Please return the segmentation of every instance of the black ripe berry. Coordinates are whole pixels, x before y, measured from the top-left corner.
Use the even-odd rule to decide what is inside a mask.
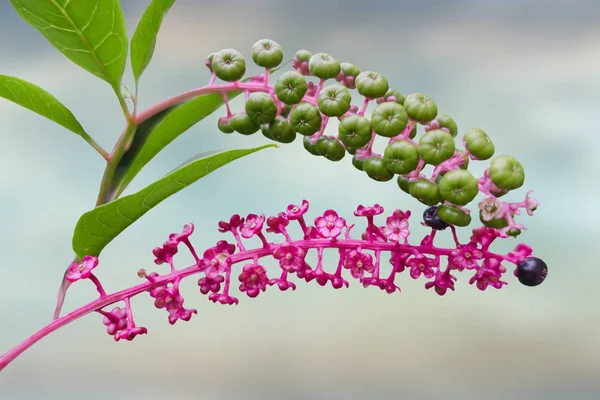
[[[428,226],[436,230],[442,230],[446,229],[449,225],[447,223],[440,219],[437,213],[438,206],[430,206],[424,211],[423,215],[424,223]]]
[[[533,287],[538,285],[542,283],[547,276],[548,270],[546,263],[542,260],[536,257],[526,257],[522,262],[518,264],[516,274],[519,281],[524,285]]]

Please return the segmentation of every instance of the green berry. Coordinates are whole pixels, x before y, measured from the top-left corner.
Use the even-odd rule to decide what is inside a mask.
[[[516,228],[510,228],[507,233],[509,236],[517,238],[522,232],[520,229]]]
[[[301,62],[309,62],[310,58],[314,55],[312,53],[306,50],[300,50],[296,52],[294,58]]]
[[[323,89],[322,89],[318,97],[318,106],[320,111],[325,115],[331,117],[338,117],[343,115],[349,110],[351,103],[351,97],[350,93],[346,87],[340,84],[333,84]]]
[[[245,107],[246,113],[254,123],[259,124],[257,125],[267,124],[273,121],[277,114],[277,107],[275,102],[271,96],[262,92],[251,93],[246,102]]]
[[[268,125],[264,125],[260,128],[264,136],[278,142],[283,143],[290,143],[294,141],[296,137],[296,133],[290,123],[284,118],[278,117]]]
[[[427,123],[434,119],[438,112],[437,106],[431,98],[420,93],[414,93],[407,96],[404,101],[403,105],[409,117],[414,120],[421,123]]]
[[[212,64],[213,60],[217,53],[215,52],[216,53],[212,53],[206,58],[205,63],[205,64],[212,73],[213,71]]]
[[[424,162],[434,165],[437,165],[453,156],[455,151],[455,145],[454,140],[451,134],[441,129],[439,130],[431,130],[420,138],[418,150]]]
[[[341,64],[341,71],[346,77],[351,76],[356,78],[360,73],[360,72],[359,68],[352,64],[350,63],[344,62],[342,63]]]
[[[256,42],[253,46],[251,51],[252,59],[258,66],[269,69],[276,67],[283,61],[283,50],[279,44],[274,41],[267,39],[263,39]]]
[[[504,155],[497,157],[490,163],[489,174],[492,181],[498,188],[508,190],[513,190],[521,187],[524,183],[525,175],[523,167],[514,157],[507,155]]]
[[[321,130],[322,118],[320,112],[315,106],[309,103],[300,103],[293,108],[290,114],[290,122],[295,131],[304,136],[310,136]]]
[[[276,95],[279,100],[288,105],[298,104],[303,99],[308,87],[305,79],[301,74],[295,71],[287,71],[278,78],[274,86]]]
[[[440,202],[442,199],[440,194],[438,185],[435,184],[426,179],[421,178],[413,181],[409,185],[409,194],[418,200],[422,203],[428,205],[434,205]]]
[[[217,125],[219,130],[223,133],[228,134],[233,133],[234,131],[230,124],[229,118],[223,117],[218,119],[218,123]]]
[[[462,227],[468,226],[471,222],[471,216],[461,209],[457,207],[445,204],[440,205],[437,211],[437,214],[441,220],[449,224],[457,226]]]
[[[450,133],[453,137],[457,137],[458,131],[457,124],[453,118],[446,114],[439,114],[435,117],[435,121],[437,121],[440,127],[440,128],[444,128],[448,129]]]
[[[345,155],[345,150],[342,144],[337,140],[333,138],[325,136],[322,136],[317,140],[316,145],[317,152],[324,157],[331,161],[339,161],[343,159]]]
[[[339,62],[333,57],[325,53],[317,53],[310,58],[309,63],[309,70],[311,74],[323,80],[330,79],[337,77],[341,71],[341,66]]]
[[[357,149],[366,145],[370,141],[372,130],[369,120],[365,117],[354,114],[346,117],[342,119],[338,127],[339,138],[346,147],[346,148]]]
[[[409,132],[409,137],[410,139],[414,139],[417,133],[417,126],[415,123],[413,126],[412,124],[412,129],[410,133]]]
[[[316,143],[312,143],[312,139],[307,136],[303,138],[303,144],[305,149],[311,154],[317,156],[321,156],[318,152],[316,147]]]
[[[410,194],[410,180],[407,176],[399,175],[397,179],[397,183],[400,189],[405,192],[405,193]]]
[[[387,102],[388,101],[393,101],[401,105],[403,105],[405,100],[405,97],[396,90],[394,89],[389,89],[384,96],[383,100]]]
[[[250,135],[256,133],[260,129],[260,125],[257,124],[250,119],[246,114],[241,113],[233,116],[229,123],[231,127],[237,132],[244,135]]]
[[[389,143],[384,152],[383,158],[387,168],[391,172],[395,174],[406,174],[415,170],[417,167],[419,159],[419,154],[415,145],[407,140],[397,140]]]
[[[346,152],[351,155],[355,155],[358,149],[354,148],[352,148],[346,147]]]
[[[364,159],[359,160],[356,156],[353,156],[352,161],[353,166],[359,170],[362,171],[365,169],[363,169]]]
[[[387,169],[384,161],[382,158],[373,156],[366,159],[363,163],[363,169],[366,174],[371,178],[377,181],[383,182],[391,180],[393,178],[394,174]]]
[[[479,212],[480,222],[481,220],[482,224],[488,227],[493,228],[500,229],[505,227],[508,226],[508,222],[505,217],[498,218],[494,218],[489,221],[484,220],[483,217],[481,209]]]
[[[216,76],[223,81],[231,82],[236,81],[242,78],[246,71],[246,65],[243,56],[237,51],[233,49],[224,49],[217,53],[212,60],[211,66]]]
[[[366,71],[361,73],[356,77],[355,81],[355,85],[360,95],[370,99],[374,99],[379,98],[385,95],[389,88],[388,82],[384,76],[378,73],[370,71]]]
[[[374,130],[378,135],[386,137],[393,137],[401,133],[407,125],[408,119],[408,115],[402,106],[394,102],[385,102],[378,105],[373,111],[371,117],[371,122]]]
[[[478,186],[478,181],[469,171],[461,169],[457,169],[448,172],[441,178],[439,185],[440,193],[444,199],[454,204],[460,205],[464,206],[473,200],[477,195],[479,191]]]
[[[495,151],[495,147],[493,143],[487,134],[483,130],[475,128],[468,131],[464,136],[464,140],[466,148],[473,156],[479,160],[484,160],[488,159],[493,156]]]

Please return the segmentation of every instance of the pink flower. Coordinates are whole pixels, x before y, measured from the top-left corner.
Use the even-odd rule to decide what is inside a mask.
[[[173,287],[160,286],[150,291],[150,296],[155,299],[154,306],[160,309],[165,308],[168,312],[174,311],[182,307],[183,302],[183,298],[180,294],[177,288]]]
[[[262,214],[259,216],[255,214],[249,214],[246,219],[246,222],[242,225],[241,229],[241,233],[242,237],[246,238],[250,238],[259,232],[260,232],[262,228],[265,221],[265,216]]]
[[[124,329],[120,331],[114,335],[114,340],[117,341],[124,339],[130,341],[131,341],[138,335],[147,333],[147,328],[143,327],[137,327],[133,327]]]
[[[225,241],[219,241],[216,246],[208,249],[204,252],[203,257],[200,261],[199,266],[201,268],[205,271],[206,275],[214,278],[221,273],[225,272],[229,267],[227,260],[229,256],[235,252],[235,245],[229,243]]]
[[[518,265],[521,262],[526,258],[530,256],[533,252],[532,248],[528,245],[524,243],[519,243],[514,250],[508,253],[508,256],[512,262]]]
[[[533,216],[535,211],[540,204],[535,198],[530,197],[530,193],[532,193],[531,189],[530,191],[527,192],[526,196],[525,205],[527,213],[529,216]]]
[[[386,280],[380,278],[374,277],[364,277],[360,279],[360,281],[365,289],[366,288],[370,286],[373,286],[377,287],[382,290],[386,290],[386,286],[387,286]]]
[[[298,269],[296,273],[297,277],[301,279],[304,279],[307,283],[314,279],[315,277],[315,272],[305,261],[302,267],[302,268]]]
[[[286,216],[288,220],[297,220],[301,218],[308,210],[309,206],[309,203],[305,200],[302,201],[302,206],[299,207],[295,205],[289,205],[287,208],[286,212]]]
[[[110,335],[114,335],[116,332],[126,328],[127,324],[127,312],[125,308],[115,307],[103,319],[103,323],[107,328],[107,333]]]
[[[163,245],[162,247],[155,247],[152,252],[155,257],[154,264],[159,265],[165,263],[171,263],[173,256],[178,253],[177,245],[173,245],[173,244],[167,241]]]
[[[185,243],[188,241],[189,237],[194,231],[194,226],[191,222],[190,224],[185,224],[181,233],[173,234],[169,235],[169,243],[170,243],[176,246],[181,242]]]
[[[236,298],[227,294],[213,293],[212,292],[209,296],[209,300],[213,302],[213,303],[217,303],[218,302],[224,305],[229,305],[236,304],[236,306],[239,302],[240,301]]]
[[[450,265],[454,268],[460,271],[464,269],[476,269],[479,267],[476,260],[481,260],[483,257],[483,252],[477,248],[476,244],[472,242],[465,245],[458,245],[456,250],[452,251],[451,255],[449,258]]]
[[[488,246],[498,237],[500,236],[497,230],[495,229],[484,226],[480,227],[482,228],[477,228],[472,230],[472,234],[470,238],[471,242],[480,244],[484,248]]]
[[[99,261],[97,257],[85,256],[80,263],[72,263],[69,267],[65,276],[68,281],[73,282],[77,281],[81,279],[86,279],[90,277],[94,268],[98,265]]]
[[[170,313],[169,312],[168,320],[171,325],[173,325],[179,320],[188,321],[190,320],[192,315],[197,314],[197,310],[195,309],[187,309],[182,307]]]
[[[489,285],[499,290],[502,286],[508,283],[500,280],[501,275],[498,271],[487,269],[479,269],[471,279],[470,277],[469,284],[476,283],[476,287],[483,292]]]
[[[268,227],[266,230],[267,232],[272,233],[285,233],[285,228],[290,223],[285,213],[280,213],[276,216],[268,217],[267,222]]]
[[[349,269],[352,276],[357,279],[363,277],[365,272],[372,272],[374,269],[373,259],[371,255],[367,253],[363,253],[358,250],[352,250],[347,253],[344,262],[344,268]]]
[[[336,238],[342,233],[342,229],[346,226],[346,222],[344,218],[339,217],[337,213],[333,210],[326,210],[322,217],[315,218],[315,225],[320,235],[326,238]]]
[[[407,264],[410,268],[410,276],[414,279],[418,279],[422,274],[428,279],[432,278],[435,274],[434,268],[437,266],[435,260],[427,257],[421,254],[420,254],[412,258],[407,261]]]
[[[300,269],[304,263],[304,259],[306,251],[297,246],[288,244],[284,244],[279,246],[274,250],[273,254],[274,258],[278,259],[280,267],[285,271],[294,272]]]
[[[215,293],[220,291],[221,285],[225,279],[223,275],[215,275],[217,276],[200,278],[198,284],[200,287],[200,292],[205,295],[211,292]]]
[[[408,220],[400,218],[395,215],[386,218],[386,226],[381,227],[381,231],[384,236],[392,242],[397,243],[402,240],[404,240],[409,236],[410,232],[408,228]]]
[[[239,287],[239,290],[246,293],[249,297],[253,298],[257,296],[261,291],[265,291],[269,281],[264,267],[257,264],[248,264],[244,266],[242,271],[238,278],[241,283]]]
[[[287,279],[281,278],[276,278],[278,279],[273,279],[269,281],[269,285],[272,285],[277,284],[277,285],[281,291],[285,291],[289,289],[295,290],[296,289],[296,285],[292,282],[285,280]]]
[[[442,296],[446,293],[448,289],[454,291],[454,282],[457,278],[453,276],[450,273],[446,272],[443,273],[438,270],[435,277],[434,281],[428,282],[425,284],[425,288],[429,289],[433,287],[438,295]]]
[[[356,216],[371,217],[382,214],[384,212],[384,208],[379,205],[380,204],[376,204],[371,207],[365,207],[361,205],[360,204],[354,212],[355,217]]]
[[[238,214],[234,214],[230,219],[229,223],[225,222],[226,221],[221,221],[218,223],[219,229],[218,229],[220,233],[230,232],[237,229],[238,228],[244,223],[244,219],[239,216]]]

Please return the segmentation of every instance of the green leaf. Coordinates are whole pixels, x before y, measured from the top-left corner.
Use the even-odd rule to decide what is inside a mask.
[[[120,85],[126,62],[127,54],[127,36],[123,12],[118,0],[9,0],[21,17],[39,31],[56,48],[72,61],[93,74],[111,84],[115,91],[120,91]]]
[[[53,96],[43,89],[27,81],[12,76],[0,75],[0,96],[51,120],[71,131],[81,136],[85,140],[89,142],[94,142],[86,132],[68,108],[61,103]]]
[[[180,104],[164,111],[139,125],[130,148],[125,154],[117,166],[118,171],[113,179],[110,192],[116,192],[119,196],[127,186],[146,164],[152,160],[160,151],[179,136],[223,105],[223,97],[219,94],[207,94]],[[230,100],[237,96],[241,92],[231,92],[227,95]]]
[[[141,75],[150,62],[154,52],[156,41],[156,37],[160,28],[163,19],[176,0],[153,0],[142,16],[131,41],[131,63],[134,77],[137,84]]]
[[[81,258],[87,255],[98,256],[103,249],[107,245],[123,231],[159,203],[215,170],[239,158],[269,147],[276,147],[276,145],[270,144],[254,148],[224,151],[214,155],[192,161],[136,193],[116,200],[98,207],[82,215],[75,228],[72,244],[74,252]]]

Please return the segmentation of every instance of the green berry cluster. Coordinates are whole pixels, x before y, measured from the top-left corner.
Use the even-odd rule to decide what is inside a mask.
[[[494,156],[495,147],[489,136],[482,130],[477,128],[467,131],[462,138],[463,149],[457,147],[458,126],[453,118],[439,111],[433,99],[421,93],[415,93],[405,96],[389,86],[387,79],[381,74],[373,71],[361,71],[355,65],[345,62],[341,63],[331,55],[300,50],[293,57],[294,71],[282,72],[272,86],[268,80],[270,70],[279,66],[283,60],[283,51],[280,45],[268,38],[255,43],[251,51],[253,63],[266,69],[265,74],[241,81],[246,71],[245,59],[238,51],[227,49],[209,55],[207,65],[216,77],[227,82],[234,82],[234,89],[245,91],[246,99],[243,112],[233,114],[228,110],[228,116],[219,119],[218,126],[222,132],[252,135],[260,130],[265,137],[281,143],[292,143],[298,134],[302,136],[304,148],[311,154],[333,161],[340,161],[348,154],[352,156],[352,164],[376,181],[389,181],[396,178],[399,188],[429,207],[439,203],[438,214],[443,221],[456,226],[468,226],[472,219],[465,206],[472,202],[480,191],[489,196],[498,197],[522,186],[524,182],[524,171],[522,166],[513,156],[503,155],[493,158],[484,178],[476,179],[468,169],[469,160],[488,160]],[[376,137],[385,138],[388,142],[383,154],[373,153],[373,144]],[[325,127],[334,118],[338,120],[337,136],[324,135]],[[491,228],[508,223],[502,218],[489,220],[480,219]],[[363,99],[358,105],[353,105],[351,90],[356,90]],[[377,104],[369,117],[364,115],[370,101]],[[424,175],[423,170],[428,164],[434,168],[431,176]],[[424,132],[419,135],[417,127],[422,127]]]

